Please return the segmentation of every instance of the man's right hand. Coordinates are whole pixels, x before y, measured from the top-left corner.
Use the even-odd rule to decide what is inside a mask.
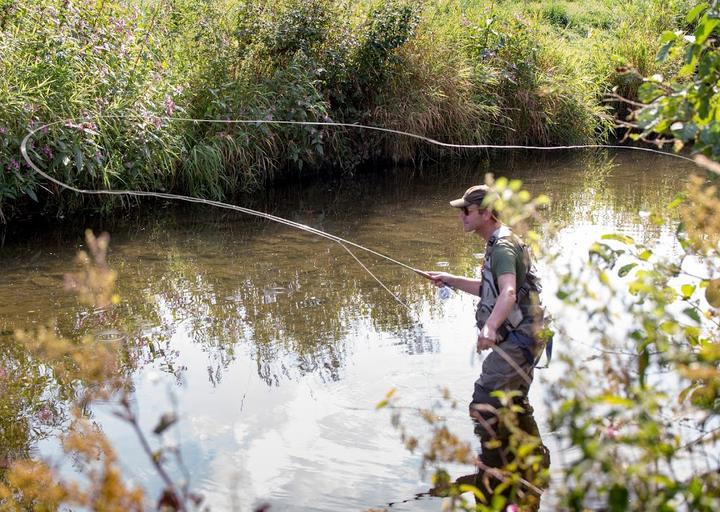
[[[479,353],[487,349],[489,349],[497,343],[497,334],[496,330],[490,327],[486,323],[480,331],[478,335],[477,342],[477,352]]]
[[[453,287],[452,280],[456,278],[454,275],[444,272],[427,271],[426,274],[432,278],[433,282],[437,287],[441,288],[447,285]]]

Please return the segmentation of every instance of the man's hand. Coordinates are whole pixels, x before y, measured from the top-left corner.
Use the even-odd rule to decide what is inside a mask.
[[[444,272],[428,271],[424,271],[424,275],[431,278],[434,285],[440,288],[446,286],[477,296],[479,295],[481,280],[459,276]]]
[[[484,350],[492,348],[492,346],[496,344],[497,340],[497,335],[496,330],[492,328],[486,324],[480,331],[477,340],[477,352],[479,353]]]
[[[437,287],[441,288],[447,285],[452,286],[451,281],[457,276],[447,273],[443,272],[427,271],[426,274],[432,278],[433,282]]]

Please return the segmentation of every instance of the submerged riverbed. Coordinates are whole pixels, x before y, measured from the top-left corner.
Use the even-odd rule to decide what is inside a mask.
[[[274,510],[357,510],[392,505],[394,510],[439,510],[440,499],[421,495],[430,489],[430,472],[421,472],[421,455],[405,450],[386,410],[376,411],[375,406],[392,387],[401,406],[426,408],[439,401],[444,387],[459,401],[457,409],[443,411],[455,433],[476,445],[465,407],[481,365],[474,351],[473,297],[456,294],[442,301],[432,286],[409,271],[358,251],[357,256],[412,309],[412,315],[400,305],[338,245],[287,227],[237,213],[197,207],[143,203],[126,219],[110,223],[91,220],[79,227],[63,226],[7,235],[0,251],[0,340],[8,340],[14,328],[39,326],[53,317],[64,333],[84,328],[75,298],[62,291],[62,274],[72,270],[74,253],[81,247],[83,227],[111,229],[110,266],[118,271],[122,307],[132,327],[133,341],[143,347],[133,378],[142,427],[150,432],[161,414],[177,402],[181,422],[166,442],[180,445],[192,484],[214,510],[245,509],[268,502]],[[532,193],[545,193],[553,200],[547,218],[561,227],[553,241],[572,257],[582,258],[591,242],[604,233],[621,232],[646,241],[660,240],[668,251],[677,250],[673,235],[677,221],[663,207],[681,190],[694,165],[671,158],[630,151],[617,153],[576,153],[553,157],[519,159],[491,166],[441,165],[423,171],[403,170],[386,177],[361,176],[351,181],[293,185],[265,196],[252,207],[327,231],[377,250],[417,268],[477,275],[484,247],[479,237],[463,235],[456,213],[446,202],[460,196],[469,185],[482,182],[485,172],[521,179]],[[118,449],[126,474],[157,496],[161,485],[128,427],[112,417],[110,405],[95,407],[94,416]],[[559,441],[547,429],[543,381],[553,379],[553,367],[539,372],[530,395],[545,442],[558,462]],[[429,435],[427,425],[409,410],[402,414],[408,431],[421,437]],[[40,454],[58,456],[53,436],[37,443]],[[651,224],[644,212],[660,209],[664,224]],[[473,472],[473,467],[450,467],[453,478]],[[552,490],[543,505],[552,511]]]

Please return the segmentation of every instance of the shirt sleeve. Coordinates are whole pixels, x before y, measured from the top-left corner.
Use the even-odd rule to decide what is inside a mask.
[[[499,241],[493,249],[492,258],[492,272],[496,278],[504,274],[517,274],[516,265],[516,260],[517,252],[513,244],[503,241]]]

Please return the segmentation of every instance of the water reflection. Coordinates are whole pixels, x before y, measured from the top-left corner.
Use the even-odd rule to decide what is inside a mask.
[[[31,230],[11,226],[0,252],[0,343],[4,344],[0,369],[9,375],[24,371],[23,349],[12,345],[12,329],[42,325],[52,311],[60,331],[70,336],[87,328],[84,311],[61,289],[62,277],[81,243],[84,226],[112,232],[110,265],[119,271],[122,329],[130,334],[128,359],[142,411],[148,411],[147,427],[152,429],[153,412],[163,410],[168,399],[148,377],[153,372],[162,371],[186,411],[181,438],[192,473],[211,504],[222,510],[237,500],[244,508],[262,498],[281,509],[365,508],[428,490],[428,484],[417,480],[418,456],[404,452],[386,417],[373,411],[374,404],[393,386],[407,405],[425,407],[442,384],[463,399],[468,396],[478,371],[472,351],[472,299],[456,296],[440,301],[434,289],[410,272],[358,252],[358,256],[390,289],[412,307],[408,313],[337,245],[263,220],[205,208],[169,207],[163,203],[142,203],[151,212],[107,220],[89,219],[83,225]],[[413,266],[476,275],[482,244],[461,234],[447,201],[490,172],[522,179],[533,193],[548,193],[554,201],[547,216],[564,227],[553,241],[569,253],[580,254],[604,230],[619,230],[641,240],[672,239],[672,212],[663,209],[690,168],[674,160],[627,153],[590,153],[538,158],[534,155],[490,166],[443,164],[435,168],[377,177],[357,176],[352,184],[331,181],[270,192],[243,204],[322,229],[389,254]],[[47,435],[35,433],[53,383],[39,376],[29,389],[3,394],[2,420],[3,447],[25,453]],[[138,479],[153,487],[141,453],[135,450],[108,413],[95,411],[104,428],[121,444],[127,467]],[[656,227],[637,212],[659,209],[665,224]],[[467,425],[464,410],[457,418],[458,425]],[[12,425],[26,426],[11,432]]]

